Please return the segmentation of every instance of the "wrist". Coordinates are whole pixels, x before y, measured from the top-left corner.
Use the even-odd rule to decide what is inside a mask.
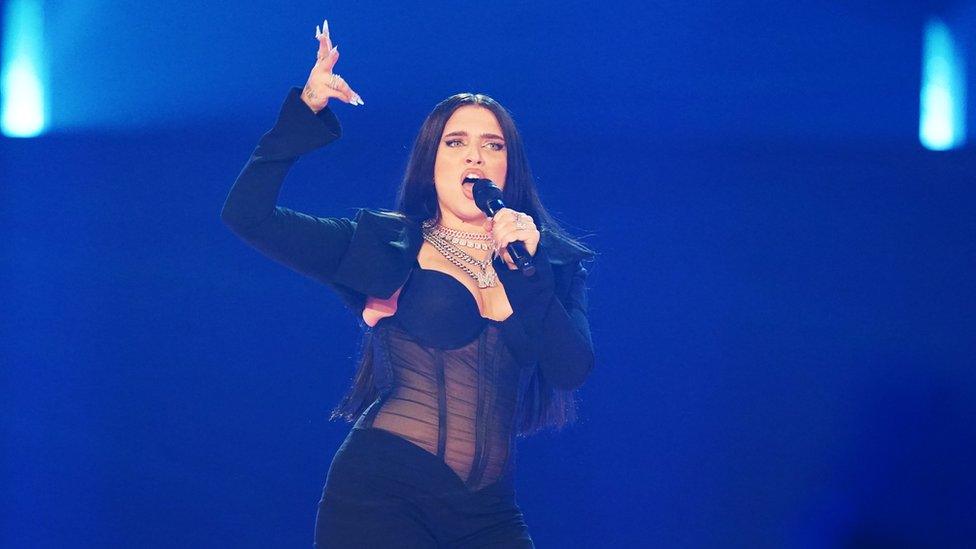
[[[548,256],[543,247],[540,246],[532,259],[537,271],[531,276],[526,276],[513,265],[510,266],[500,258],[494,259],[494,266],[499,278],[505,287],[513,307],[524,306],[533,302],[544,301],[553,295],[555,286],[554,277]]]
[[[316,93],[307,83],[301,94],[302,101],[311,109],[314,114],[317,114],[324,109],[328,102],[328,97],[323,98]]]

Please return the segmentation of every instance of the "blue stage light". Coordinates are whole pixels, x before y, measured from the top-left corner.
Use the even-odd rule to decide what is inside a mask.
[[[4,14],[3,57],[0,67],[0,86],[2,90],[2,104],[0,108],[0,131],[11,137],[33,137],[41,134],[46,128],[45,101],[45,78],[43,48],[43,8],[41,0],[14,0],[7,3]]]
[[[965,68],[949,27],[939,19],[933,19],[926,23],[923,46],[923,62],[920,101],[920,113],[919,136],[922,145],[931,150],[948,150],[964,145],[966,132],[965,121],[966,117],[965,102]]]

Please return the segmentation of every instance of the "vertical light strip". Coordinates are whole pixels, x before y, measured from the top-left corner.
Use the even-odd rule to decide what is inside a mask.
[[[3,37],[3,58],[0,62],[0,86],[2,90],[2,104],[0,108],[0,131],[11,137],[32,137],[41,134],[46,127],[45,104],[45,74],[43,44],[43,9],[42,0],[11,0],[5,5]]]
[[[964,144],[966,131],[966,113],[965,106],[966,98],[965,67],[961,58],[949,27],[939,19],[933,18],[926,24],[924,32],[922,80],[920,98],[920,113],[919,136],[922,145],[931,150],[947,150],[959,147]]]

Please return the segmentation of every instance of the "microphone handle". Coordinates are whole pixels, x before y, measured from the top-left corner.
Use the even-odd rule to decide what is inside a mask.
[[[505,246],[515,265],[526,277],[530,277],[534,275],[536,270],[532,256],[529,254],[522,241],[514,241]],[[501,199],[489,200],[487,204],[488,213],[493,217],[500,210],[505,207]]]
[[[530,277],[535,274],[536,270],[533,259],[528,253],[523,241],[513,241],[507,245],[507,249],[513,261],[518,268],[526,277]]]

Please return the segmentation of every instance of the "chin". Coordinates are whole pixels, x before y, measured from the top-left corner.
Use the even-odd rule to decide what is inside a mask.
[[[471,222],[480,223],[484,222],[487,218],[483,212],[479,210],[476,210],[472,212],[464,212],[462,216],[458,216],[462,219],[467,222]]]
[[[473,205],[469,209],[468,207],[452,210],[454,216],[463,221],[467,222],[480,223],[485,221],[486,215],[479,209]]]

